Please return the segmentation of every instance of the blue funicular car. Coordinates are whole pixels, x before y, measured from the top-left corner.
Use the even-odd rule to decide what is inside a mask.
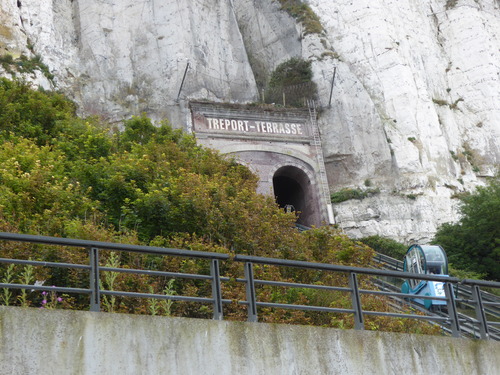
[[[423,245],[413,244],[408,250],[404,259],[404,272],[431,275],[448,275],[448,263],[446,254],[443,248],[438,245]],[[433,281],[413,279],[407,279],[402,286],[402,293],[405,293],[417,296],[445,297],[444,283],[439,281]],[[412,300],[424,306],[430,310],[438,308],[442,305],[446,305],[446,301],[442,300],[434,300],[418,298],[412,298]]]

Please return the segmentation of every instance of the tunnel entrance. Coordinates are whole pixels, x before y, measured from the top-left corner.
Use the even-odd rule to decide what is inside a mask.
[[[297,224],[311,226],[314,222],[313,217],[314,213],[311,207],[311,202],[313,199],[311,195],[311,181],[307,174],[299,168],[291,166],[285,166],[278,169],[273,176],[273,188],[276,201],[280,207],[289,212],[294,211],[299,214]]]
[[[303,212],[304,192],[301,186],[293,179],[289,177],[285,176],[278,176],[273,178],[273,185],[277,203],[280,207],[295,211]]]

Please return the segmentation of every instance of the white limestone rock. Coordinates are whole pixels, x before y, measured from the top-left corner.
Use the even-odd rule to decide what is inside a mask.
[[[293,57],[302,57],[301,28],[292,17],[285,12],[281,11],[279,3],[274,1],[266,1],[256,2],[253,0],[239,0],[233,2],[238,23],[249,59],[250,64],[259,84],[262,85],[266,84],[270,74],[279,64]]]
[[[209,0],[199,1],[149,1],[125,0],[115,3],[99,0],[80,1],[79,21],[81,72],[80,78],[87,83],[82,94],[85,103],[95,100],[96,94],[104,100],[103,106],[96,104],[106,110],[113,109],[112,116],[116,118],[144,112],[156,119],[168,117],[170,108],[177,107],[176,102],[187,63],[189,67],[180,98],[204,98],[217,101],[232,100],[249,101],[256,97],[255,84],[230,2]]]
[[[332,190],[348,187],[364,189],[363,182],[368,181],[383,191],[379,196],[360,201],[351,201],[335,205],[337,223],[351,236],[360,237],[373,234],[385,235],[404,241],[429,240],[442,222],[457,220],[456,200],[450,199],[457,191],[470,190],[483,183],[482,177],[494,175],[500,161],[500,23],[498,1],[459,1],[455,7],[446,10],[446,1],[384,0],[336,1],[310,0],[309,4],[320,17],[326,30],[325,37],[338,59],[324,63],[316,51],[316,71],[319,85],[325,81],[326,65],[337,66],[337,74],[331,107],[322,113],[321,120],[325,158]],[[403,195],[419,195],[415,201],[393,196],[393,190]],[[325,98],[326,87],[323,83],[321,98]],[[372,218],[366,212],[377,212]]]
[[[102,0],[21,0],[21,7],[12,6],[16,1],[0,0],[7,3],[11,19],[21,16],[23,23],[9,28],[26,34],[33,44],[37,53],[41,54],[57,78],[58,87],[66,90],[71,97],[79,103],[82,114],[98,114],[113,120],[144,112],[156,120],[168,117],[172,114],[179,120],[185,118],[178,108],[185,110],[185,105],[178,106],[177,100],[180,87],[188,62],[189,67],[182,91],[178,97],[181,101],[187,98],[204,98],[217,101],[248,101],[257,99],[256,85],[241,38],[232,6],[230,1],[203,0],[173,1],[125,0],[118,2]]]
[[[144,112],[156,121],[168,117],[174,124],[189,128],[187,101],[193,99],[240,102],[256,101],[259,97],[258,86],[279,63],[297,55],[313,61],[314,80],[319,88],[320,124],[329,182],[332,192],[345,187],[365,189],[367,185],[380,189],[380,194],[361,201],[354,200],[335,205],[336,221],[347,233],[356,237],[377,234],[405,241],[428,240],[441,222],[457,220],[455,193],[472,189],[494,174],[500,162],[500,6],[497,0],[459,0],[455,3],[444,0],[306,0],[320,18],[325,30],[324,35],[304,35],[302,28],[272,0],[120,0],[0,0],[0,54],[10,53],[14,56],[39,54],[55,77],[53,83],[37,71],[26,78],[45,87],[56,86],[76,101],[82,114],[97,114],[114,121]],[[335,83],[331,92],[334,67],[336,71]]]

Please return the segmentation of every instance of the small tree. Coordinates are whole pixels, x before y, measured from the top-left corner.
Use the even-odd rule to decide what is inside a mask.
[[[286,106],[301,107],[305,105],[305,100],[312,99],[316,96],[317,88],[315,84],[312,80],[313,75],[311,67],[311,62],[298,58],[294,57],[278,65],[271,75],[268,88],[266,92],[265,99],[266,103],[281,103]]]
[[[376,251],[383,254],[397,259],[402,260],[405,255],[408,248],[407,246],[389,238],[386,238],[376,235],[373,236],[365,237],[360,239],[360,243],[361,242],[367,245]]]
[[[441,245],[446,250],[450,262],[457,268],[486,274],[488,279],[500,280],[500,179],[497,175],[486,187],[479,187],[475,193],[462,198],[461,212],[463,216],[459,222],[455,224],[447,223],[440,227],[435,236],[433,242]]]

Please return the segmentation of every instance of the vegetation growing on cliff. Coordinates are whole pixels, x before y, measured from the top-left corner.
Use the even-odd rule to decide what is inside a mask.
[[[446,10],[449,10],[455,8],[458,2],[458,0],[446,0],[445,7]]]
[[[49,69],[46,64],[43,63],[41,56],[36,54],[31,58],[30,58],[23,54],[19,58],[15,58],[10,54],[5,54],[0,56],[0,64],[6,72],[10,74],[15,77],[19,73],[33,73],[38,70],[48,79],[51,81],[54,79],[54,75],[50,73]]]
[[[247,168],[213,151],[196,145],[194,138],[170,127],[167,120],[154,126],[148,118],[141,116],[124,121],[121,132],[95,118],[79,119],[74,114],[74,105],[58,94],[36,91],[23,83],[0,79],[0,136],[3,146],[0,150],[0,231],[47,235],[228,253],[240,253],[271,257],[368,267],[374,252],[367,246],[349,239],[334,228],[324,227],[301,233],[294,228],[296,217],[279,209],[274,200],[256,193],[257,178]],[[145,293],[149,292],[203,296],[207,288],[196,281],[176,282],[154,279],[150,276],[108,272],[101,280],[107,290],[128,290]],[[57,269],[50,272],[45,268],[8,267],[0,265],[0,281],[45,280],[45,284],[86,288],[89,280],[77,271]],[[110,253],[102,261],[113,267],[134,268],[143,267],[174,272],[202,272],[206,266],[194,259],[185,260],[160,257]],[[209,317],[206,306],[195,306],[177,302],[162,308],[150,305],[146,299],[111,297],[102,302],[103,309],[110,312],[147,313],[166,311],[176,316]],[[349,294],[312,292],[308,290],[263,287],[258,297],[262,301],[344,306],[351,304]],[[2,257],[83,264],[87,262],[87,252],[61,247],[49,250],[34,244],[8,244],[2,244]],[[350,316],[310,312],[287,312],[270,310],[261,315],[265,321],[323,325],[349,328],[354,324]],[[85,309],[89,300],[51,295],[53,299],[31,292],[2,290],[1,303],[28,306],[48,306]],[[347,282],[343,276],[328,277],[300,270],[284,273],[271,267],[256,269],[256,278],[264,274],[283,281],[336,285]],[[437,329],[415,322],[369,317],[369,327],[388,330],[433,332]],[[232,283],[223,291],[228,298],[244,300],[245,292],[242,283]],[[224,312],[229,319],[239,319],[246,314],[245,307],[232,303]],[[368,296],[363,302],[366,309],[389,308],[386,300]],[[229,263],[222,271],[234,279],[240,276],[237,264]],[[360,279],[363,288],[372,287],[368,278]]]
[[[301,0],[279,0],[282,9],[284,10],[300,22],[301,22],[304,27],[304,34],[320,34],[324,32],[324,29],[321,23],[319,18],[310,7],[309,5],[305,3]]]
[[[269,84],[265,96],[265,103],[272,103],[281,104],[285,106],[300,107],[306,106],[306,101],[313,99],[317,96],[317,85],[312,81],[313,75],[311,67],[311,62],[303,59],[294,57],[278,65],[275,70],[271,73]]]
[[[355,199],[360,200],[376,195],[380,193],[380,189],[376,188],[359,189],[345,188],[333,193],[332,193],[330,197],[332,203],[340,203],[348,200]]]

